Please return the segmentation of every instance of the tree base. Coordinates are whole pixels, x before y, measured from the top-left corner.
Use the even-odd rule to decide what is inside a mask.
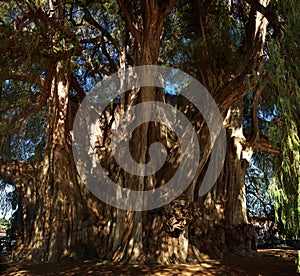
[[[189,262],[200,262],[209,259],[219,259],[237,257],[253,257],[257,256],[257,235],[254,226],[250,224],[244,223],[236,226],[223,226],[217,225],[209,229],[207,227],[203,232],[198,227],[197,232],[194,225],[190,228],[192,232],[190,237],[189,252]]]

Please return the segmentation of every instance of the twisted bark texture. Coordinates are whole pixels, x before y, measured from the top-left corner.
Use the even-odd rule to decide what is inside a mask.
[[[210,156],[209,131],[202,117],[187,100],[179,96],[165,96],[163,91],[150,87],[146,87],[129,91],[121,100],[120,104],[115,103],[109,106],[103,116],[101,125],[102,135],[97,144],[99,159],[111,178],[121,186],[137,190],[153,189],[167,182],[172,176],[178,164],[179,145],[176,136],[160,125],[149,123],[141,125],[132,138],[132,156],[142,163],[149,161],[148,151],[149,145],[156,141],[162,142],[172,156],[162,171],[153,176],[145,177],[132,176],[117,167],[109,149],[111,134],[110,128],[118,116],[138,102],[157,101],[170,103],[186,114],[195,127],[203,153],[196,176],[190,186],[180,197],[164,207],[146,212],[125,211],[108,206],[93,196],[82,182],[76,170],[72,150],[72,125],[76,111],[70,99],[70,84],[79,94],[80,98],[84,99],[84,93],[70,72],[70,57],[76,53],[71,51],[56,59],[51,73],[47,73],[47,96],[48,114],[45,155],[41,164],[32,164],[21,161],[7,162],[0,160],[0,176],[6,181],[16,186],[20,196],[20,241],[14,256],[18,259],[40,261],[65,261],[80,260],[95,257],[117,263],[155,262],[166,263],[198,262],[209,257],[221,258],[231,255],[241,255],[254,254],[256,249],[256,235],[254,229],[248,224],[246,213],[244,179],[249,160],[258,140],[257,132],[254,139],[245,139],[242,130],[243,106],[241,100],[255,84],[255,80],[250,78],[250,87],[245,85],[246,75],[254,68],[258,68],[265,35],[266,21],[260,14],[257,19],[251,18],[253,31],[248,38],[246,61],[236,75],[216,84],[215,76],[207,73],[206,80],[199,78],[211,90],[224,117],[224,121],[227,131],[227,154],[223,170],[214,188],[205,196],[199,198],[198,193]],[[116,0],[126,22],[126,32],[130,34],[137,48],[134,61],[128,59],[128,50],[125,42],[124,48],[116,47],[120,57],[120,69],[136,65],[157,64],[164,21],[178,1],[159,1],[153,0],[141,1],[141,14],[134,19],[130,10],[130,1]],[[62,27],[64,12],[56,17],[55,12],[48,17],[41,10],[40,19],[55,27],[71,39],[75,38]],[[87,21],[100,26],[85,9]],[[106,38],[112,38],[110,34],[102,30]],[[58,5],[58,11],[64,5]],[[118,43],[113,39],[112,44]]]

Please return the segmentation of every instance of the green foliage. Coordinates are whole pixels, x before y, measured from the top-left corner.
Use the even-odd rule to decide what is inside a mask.
[[[7,219],[1,218],[0,219],[0,226],[4,226],[8,227],[9,225],[9,221]]]
[[[281,148],[281,154],[279,159],[274,163],[276,184],[272,189],[275,201],[275,207],[278,219],[284,224],[287,235],[296,238],[300,238],[300,99],[300,59],[299,54],[300,32],[299,34],[300,24],[298,19],[300,15],[300,5],[299,1],[289,0],[281,3],[282,19],[285,23],[285,32],[277,43],[269,44],[270,59],[269,70],[271,70],[271,77],[270,88],[277,97],[276,106],[280,115],[279,121],[270,129],[270,133],[277,142],[280,142]]]
[[[264,69],[269,72],[269,80],[266,88],[259,100],[259,112],[264,119],[269,117],[269,121],[263,124],[259,123],[260,132],[271,140],[274,147],[280,146],[281,151],[280,155],[271,160],[272,167],[273,181],[269,181],[265,180],[264,183],[269,183],[269,191],[273,199],[276,217],[277,221],[281,222],[284,228],[285,235],[291,239],[300,239],[300,81],[300,58],[299,54],[300,36],[300,25],[299,21],[300,11],[300,2],[296,0],[289,0],[287,1],[277,1],[278,12],[277,15],[279,21],[283,22],[284,30],[282,34],[278,36],[276,40],[267,40],[265,51],[268,57],[264,64]],[[250,114],[251,95],[249,94],[245,102],[247,105],[245,109],[246,113]],[[265,157],[255,161],[264,163],[269,162]],[[251,128],[246,128],[246,134],[251,135]],[[300,256],[299,254],[298,269],[300,272]],[[276,31],[272,28],[270,28],[270,34]],[[246,120],[247,127],[252,125]],[[265,172],[264,175],[271,174]]]
[[[86,0],[65,2],[65,16],[62,26],[65,32],[54,25],[37,18],[38,14],[31,15],[32,22],[27,21],[23,16],[36,12],[39,7],[49,14],[48,1],[0,1],[0,82],[2,83],[0,91],[0,152],[4,159],[24,159],[32,161],[42,161],[44,148],[46,108],[41,109],[24,120],[16,120],[21,111],[30,109],[38,100],[42,92],[36,80],[41,76],[45,78],[50,64],[62,58],[73,49],[76,54],[72,57],[71,70],[83,88],[87,91],[102,78],[107,67],[110,73],[119,68],[119,53],[114,42],[122,49],[129,47],[128,54],[133,60],[137,55],[137,44],[128,32],[124,19],[115,1],[90,1]],[[282,152],[276,163],[271,158],[267,161],[276,165],[273,169],[276,173],[276,186],[272,186],[272,193],[277,214],[284,224],[289,235],[299,237],[300,213],[300,141],[299,137],[300,107],[299,95],[300,65],[299,53],[300,33],[300,8],[298,0],[279,1],[280,15],[285,24],[285,33],[276,43],[267,41],[269,60],[264,67],[270,72],[271,80],[260,102],[260,111],[264,117],[272,117],[272,121],[261,126],[261,134],[272,136],[274,143],[280,142]],[[239,74],[245,61],[246,21],[240,11],[241,1],[236,1],[229,12],[226,0],[206,1],[180,1],[168,18],[165,25],[159,62],[165,65],[177,66],[199,79],[213,93],[226,81]],[[141,17],[142,1],[126,1],[134,24],[141,27]],[[252,182],[258,185],[252,188],[262,197],[266,196],[266,183],[270,179],[258,179],[262,176],[257,176]],[[7,80],[12,72],[17,73],[24,73],[31,76],[31,82],[19,81],[10,76],[11,81]],[[254,91],[250,91],[245,101],[245,111],[250,114]],[[70,97],[71,101],[79,103],[79,96],[73,88]],[[258,79],[257,68],[250,68],[247,73]],[[266,170],[264,175],[269,177],[270,173],[264,163],[257,166]],[[9,135],[5,135],[14,127],[19,131]],[[87,21],[87,12],[95,19],[91,21]],[[251,122],[245,133],[251,135]],[[263,159],[261,154],[256,162]],[[277,112],[273,111],[275,104]],[[271,206],[272,199],[267,204]],[[74,35],[67,36],[67,32]]]
[[[37,89],[23,83],[12,81],[5,81],[2,86],[2,97],[0,103],[0,138],[1,136],[0,145],[1,156],[4,160],[19,159],[27,160],[32,158],[33,154],[35,161],[41,160],[42,150],[44,142],[45,130],[46,126],[45,123],[46,107],[30,115],[25,120],[20,116],[32,109],[41,96],[37,94]],[[32,96],[38,95],[36,99]]]
[[[222,0],[214,1],[181,1],[167,19],[161,49],[161,61],[179,67],[201,81],[202,84],[212,93],[233,75],[238,73],[245,59],[244,54],[242,50],[245,39],[245,30],[240,15],[235,9],[229,10],[226,1]]]

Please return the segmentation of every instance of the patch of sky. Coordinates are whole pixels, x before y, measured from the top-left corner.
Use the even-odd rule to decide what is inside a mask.
[[[0,218],[10,219],[12,216],[16,211],[18,207],[17,205],[15,209],[13,209],[13,208],[11,200],[12,194],[13,193],[15,192],[15,188],[13,185],[6,183],[1,179],[0,180]]]
[[[164,90],[166,94],[175,95],[177,95],[178,94],[177,89],[178,91],[179,84],[169,81],[171,80],[167,80],[166,79],[165,84]]]
[[[258,117],[265,120],[269,122],[273,120],[274,119],[279,116],[280,113],[279,112],[275,104],[273,106],[273,110],[263,110],[259,105],[258,116]]]

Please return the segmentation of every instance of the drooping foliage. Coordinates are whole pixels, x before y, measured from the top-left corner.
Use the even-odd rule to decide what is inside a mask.
[[[269,45],[270,55],[270,64],[266,64],[271,72],[271,77],[270,88],[276,96],[276,107],[279,113],[278,120],[269,129],[270,136],[273,136],[273,141],[280,142],[281,153],[274,164],[274,177],[275,183],[271,188],[274,199],[276,215],[278,220],[283,224],[285,233],[290,239],[299,239],[300,235],[300,82],[300,57],[299,53],[300,37],[300,24],[298,19],[300,15],[300,1],[291,0],[278,3],[280,12],[280,16],[284,22],[284,33],[279,40],[275,41]],[[298,271],[300,271],[300,252],[299,250],[298,263]]]
[[[299,50],[300,36],[299,32],[300,26],[298,19],[300,15],[300,5],[299,1],[285,1],[281,6],[282,17],[285,23],[285,31],[279,40],[269,45],[270,53],[270,69],[271,73],[270,82],[270,88],[277,97],[276,106],[279,113],[278,119],[274,125],[269,128],[269,134],[273,136],[273,140],[279,142],[281,147],[281,154],[275,163],[274,172],[275,172],[276,184],[273,188],[273,193],[275,201],[275,208],[278,216],[282,221],[285,227],[286,232],[290,237],[299,238],[300,234],[300,85],[299,81],[300,77],[300,61]]]

